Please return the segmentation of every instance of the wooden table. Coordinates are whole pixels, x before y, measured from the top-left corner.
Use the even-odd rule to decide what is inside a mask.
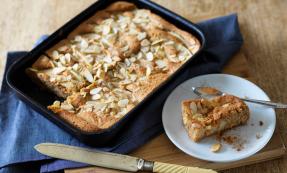
[[[154,1],[189,19],[196,22],[201,20],[236,12],[238,13],[241,30],[245,41],[243,47],[233,62],[230,62],[235,64],[227,66],[225,73],[234,73],[246,77],[252,76],[252,80],[267,92],[273,101],[287,102],[287,79],[284,74],[287,74],[287,31],[286,27],[287,19],[287,1],[281,0],[183,0],[156,0]],[[0,56],[2,59],[0,62],[1,75],[3,72],[7,51],[16,50],[27,50],[31,49],[34,42],[38,38],[43,34],[50,34],[71,18],[95,1],[96,0],[83,0],[79,1],[73,0],[17,0],[13,1],[7,0],[1,0],[0,13]],[[287,156],[279,159],[243,167],[232,169],[225,172],[286,172],[287,168]],[[279,110],[277,113],[277,131],[283,138],[284,143],[287,144],[287,119],[285,110]],[[244,62],[237,57],[244,56]],[[167,139],[163,136],[160,136],[164,142]],[[144,153],[144,149],[140,149],[138,152]]]

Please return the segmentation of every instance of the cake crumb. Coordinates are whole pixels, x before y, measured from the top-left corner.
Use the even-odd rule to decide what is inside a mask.
[[[223,141],[232,146],[232,148],[236,150],[236,151],[240,151],[244,149],[244,145],[246,142],[246,140],[244,140],[237,136],[233,135],[227,135],[229,136],[224,136],[222,137]]]
[[[263,126],[265,124],[261,121],[259,121],[259,126]]]
[[[220,151],[220,150],[222,146],[220,143],[216,143],[211,146],[211,150],[212,152],[216,152]]]

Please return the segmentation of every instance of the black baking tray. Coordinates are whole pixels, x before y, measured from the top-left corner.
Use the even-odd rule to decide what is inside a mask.
[[[98,132],[90,133],[82,131],[69,124],[51,111],[47,109],[48,105],[52,104],[54,100],[60,100],[55,94],[42,89],[29,78],[24,70],[32,65],[38,57],[61,40],[66,38],[70,32],[71,32],[79,25],[90,17],[94,15],[96,12],[105,8],[112,3],[118,0],[99,0],[72,19],[51,35],[44,41],[28,53],[13,64],[8,70],[6,77],[7,82],[12,89],[14,90],[18,97],[48,119],[56,124],[60,127],[76,137],[83,142],[89,145],[96,146],[103,146],[108,144],[128,121],[132,117],[137,116],[137,111],[144,111],[145,103],[151,101],[163,90],[170,92],[173,88],[166,86],[175,81],[175,78],[180,77],[184,69],[186,69],[194,60],[201,51],[205,44],[205,38],[203,33],[196,25],[191,22],[159,5],[147,0],[123,0],[125,1],[133,3],[139,8],[149,9],[156,14],[173,24],[179,28],[191,33],[200,41],[201,47],[198,52],[183,65],[172,75],[151,93],[133,109],[129,112],[119,121],[109,128]],[[175,84],[174,87],[180,83]]]

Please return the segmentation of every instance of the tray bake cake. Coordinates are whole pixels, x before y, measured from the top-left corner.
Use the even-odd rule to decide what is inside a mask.
[[[231,95],[225,95],[221,96],[208,100],[209,99],[196,99],[186,100],[182,101],[182,113],[183,123],[187,131],[189,136],[192,140],[196,142],[200,141],[203,137],[209,136],[213,134],[219,134],[225,130],[230,129],[236,126],[246,123],[249,118],[249,109],[247,105],[243,101],[236,97]]]
[[[108,128],[114,124],[147,96],[151,92],[164,81],[197,52],[200,47],[200,43],[193,35],[178,28],[157,15],[146,9],[138,9],[134,4],[121,1],[112,4],[105,9],[100,11],[79,26],[63,40],[45,52],[30,68],[26,69],[27,74],[35,81],[66,100],[61,102],[56,100],[52,105],[48,106],[49,109],[65,120],[83,131],[94,132]]]

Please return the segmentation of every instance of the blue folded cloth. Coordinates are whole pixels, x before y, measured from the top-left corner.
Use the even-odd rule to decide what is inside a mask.
[[[34,145],[44,142],[50,142],[59,143],[77,146],[88,147],[66,132],[43,117],[17,98],[7,85],[5,79],[3,82],[0,97],[0,172],[19,172],[19,168],[15,169],[20,163],[37,163],[41,172],[50,172],[68,168],[72,168],[86,166],[84,164],[61,160],[53,159],[37,153],[33,148]],[[219,73],[222,69],[224,65],[241,47],[243,40],[239,28],[236,13],[226,16],[205,21],[198,24],[205,34],[207,42],[205,48],[194,63],[186,70],[180,78],[176,79],[179,83],[187,79],[198,75],[210,73]],[[100,150],[122,153],[127,153],[146,143],[152,138],[163,132],[161,117],[162,106],[166,97],[168,96],[169,92],[164,92],[155,98],[152,102],[147,105],[145,111],[140,113],[130,121],[119,135],[110,143],[106,147],[96,148]],[[22,57],[27,52],[13,52],[8,54],[7,63],[6,68],[17,59]]]

